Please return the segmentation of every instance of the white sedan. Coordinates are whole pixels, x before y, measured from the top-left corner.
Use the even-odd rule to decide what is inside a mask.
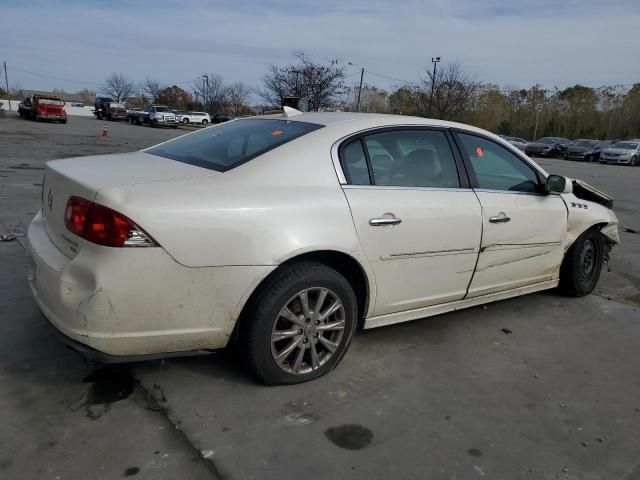
[[[239,119],[186,135],[136,153],[48,161],[43,186],[43,207],[29,226],[30,282],[38,305],[68,343],[91,358],[113,361],[203,352],[239,343],[254,374],[266,384],[298,383],[321,376],[336,366],[345,353],[357,327],[370,328],[407,321],[555,287],[572,296],[583,296],[593,291],[611,246],[618,243],[617,221],[610,198],[587,184],[547,173],[509,143],[488,132],[465,125],[421,118],[351,113],[302,113],[286,108],[283,115]]]
[[[178,121],[187,124],[192,123],[206,125],[212,122],[209,114],[205,112],[196,112],[188,111],[190,112],[185,112],[178,115],[177,116]]]

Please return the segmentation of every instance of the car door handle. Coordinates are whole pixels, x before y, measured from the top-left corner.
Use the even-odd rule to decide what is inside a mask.
[[[382,226],[395,225],[400,224],[402,220],[400,218],[390,217],[381,217],[379,218],[374,218],[370,219],[369,224],[372,226]]]
[[[494,216],[489,218],[489,222],[492,223],[506,223],[510,221],[511,220],[510,217],[504,216]]]

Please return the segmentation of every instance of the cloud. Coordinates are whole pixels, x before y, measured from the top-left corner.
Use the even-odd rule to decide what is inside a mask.
[[[257,87],[268,64],[283,64],[291,60],[291,51],[304,50],[319,62],[337,58],[364,66],[369,71],[416,82],[432,56],[442,56],[444,61],[460,61],[477,80],[527,87],[538,82],[548,87],[579,83],[593,86],[639,81],[640,65],[637,61],[637,27],[640,23],[640,2],[627,0],[608,1],[495,0],[450,2],[446,0],[393,2],[373,0],[306,2],[299,0],[223,0],[215,3],[195,0],[139,2],[112,1],[108,3],[79,1],[56,3],[9,0],[3,8],[3,33],[0,43],[9,66],[98,85],[113,70],[142,81],[146,76],[170,83],[186,82],[205,72],[219,72],[227,81],[241,81]],[[10,70],[11,83],[19,83],[26,88],[62,87],[71,90],[83,86]],[[389,87],[396,82],[368,75],[364,79],[380,87]],[[34,31],[24,31],[26,18]]]

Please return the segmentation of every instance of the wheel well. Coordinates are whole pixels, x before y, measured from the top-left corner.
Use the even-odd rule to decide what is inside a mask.
[[[239,331],[239,324],[243,322],[246,316],[246,312],[252,303],[254,297],[260,289],[271,277],[282,269],[293,264],[301,262],[315,262],[323,264],[330,268],[334,269],[345,277],[352,287],[356,296],[358,312],[358,329],[363,326],[366,313],[369,303],[369,285],[367,276],[359,262],[349,255],[338,251],[315,251],[302,254],[287,260],[280,265],[259,283],[246,302],[236,324],[230,341],[235,343],[237,339]]]

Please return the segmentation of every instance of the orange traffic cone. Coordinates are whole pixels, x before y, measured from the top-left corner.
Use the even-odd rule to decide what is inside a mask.
[[[105,124],[103,127],[101,136],[105,136],[104,137],[108,136],[108,132],[107,127]]]

